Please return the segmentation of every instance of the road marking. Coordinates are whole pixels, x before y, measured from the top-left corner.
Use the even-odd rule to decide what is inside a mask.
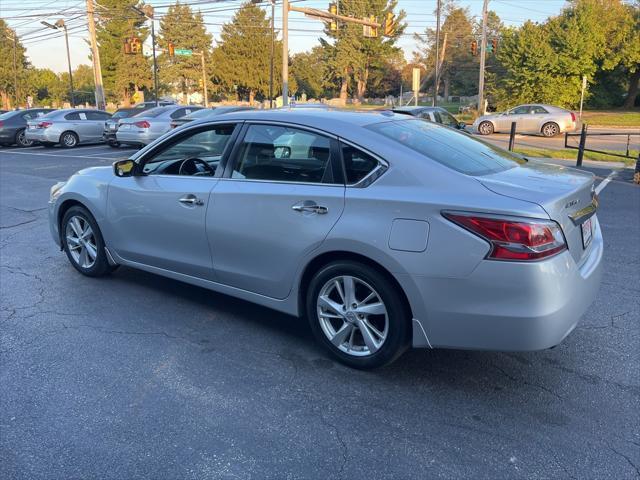
[[[603,180],[596,186],[595,192],[599,195],[600,193],[607,185],[609,183],[616,177],[618,173],[619,172],[614,170]]]
[[[60,155],[45,153],[20,152],[19,152],[12,152],[11,155],[20,155],[43,156],[63,158],[78,158],[93,159],[97,159],[114,160],[114,157],[105,157],[91,156],[91,157],[84,155],[80,156],[64,155]]]

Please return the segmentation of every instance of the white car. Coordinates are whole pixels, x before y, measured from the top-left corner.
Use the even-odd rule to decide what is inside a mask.
[[[473,124],[472,129],[482,135],[489,135],[493,133],[510,133],[512,121],[516,123],[516,133],[541,134],[546,137],[552,137],[568,131],[574,131],[576,127],[576,117],[575,113],[562,108],[543,104],[529,104],[515,107],[505,112],[486,115],[477,118]]]

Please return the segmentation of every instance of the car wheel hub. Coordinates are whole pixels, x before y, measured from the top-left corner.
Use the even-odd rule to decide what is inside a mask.
[[[322,331],[330,342],[341,351],[349,355],[362,357],[374,354],[382,347],[388,336],[389,324],[386,307],[380,296],[372,286],[357,277],[347,276],[339,276],[331,279],[321,288],[317,300],[317,313]]]
[[[92,267],[95,263],[97,256],[97,245],[95,235],[88,221],[84,218],[80,216],[73,216],[68,221],[65,229],[66,241],[69,252],[74,262],[82,268],[86,269]]]

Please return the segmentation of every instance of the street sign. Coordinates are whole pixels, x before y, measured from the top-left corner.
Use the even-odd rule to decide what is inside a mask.
[[[193,51],[189,49],[179,49],[177,48],[173,51],[175,51],[175,55],[186,56],[191,56],[193,53]]]

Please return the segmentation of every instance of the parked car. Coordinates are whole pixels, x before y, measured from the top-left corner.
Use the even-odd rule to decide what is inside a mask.
[[[104,124],[103,139],[109,146],[116,147],[120,145],[116,138],[116,134],[120,119],[127,118],[143,113],[140,110],[129,108],[124,109],[119,109],[115,112],[112,115]]]
[[[546,137],[552,137],[568,131],[574,131],[576,127],[576,117],[575,113],[556,106],[541,104],[530,104],[517,106],[505,112],[481,116],[474,121],[472,128],[482,135],[489,135],[493,133],[510,133],[512,121],[516,123],[516,133],[541,134]]]
[[[63,109],[53,111],[37,119],[27,120],[26,140],[40,143],[46,146],[52,146],[58,144],[66,148],[72,148],[84,143],[103,143],[102,135],[105,121],[112,116],[107,112],[93,109]]]
[[[319,102],[298,103],[294,101],[291,101],[288,107],[283,107],[281,108],[310,109],[332,109],[333,107],[327,104]]]
[[[157,105],[155,101],[149,101],[143,102],[136,104],[129,108],[136,110],[148,110],[157,106],[165,106],[177,105],[176,101],[170,100],[159,100]]]
[[[376,367],[395,360],[407,347],[519,350],[545,349],[559,344],[574,328],[599,289],[603,248],[592,173],[530,161],[438,124],[388,112],[368,113],[293,109],[239,112],[187,124],[111,167],[92,167],[51,188],[49,218],[54,241],[65,251],[72,266],[86,276],[102,276],[122,264],[237,297],[307,319],[317,339],[337,359],[356,368]]]
[[[116,141],[121,144],[138,145],[147,145],[171,129],[171,122],[203,108],[198,106],[191,106],[169,105],[171,106],[156,107],[146,111],[139,115],[122,119],[119,122],[116,134]]]
[[[177,119],[171,121],[171,128],[175,128],[195,120],[199,120],[237,111],[249,110],[253,110],[253,107],[245,106],[223,106],[219,107],[214,107],[201,109]]]
[[[10,111],[0,114],[0,145],[8,146],[14,144],[20,147],[27,147],[32,145],[33,141],[27,139],[25,133],[28,120],[34,120],[54,110],[51,109],[38,108]]]
[[[439,107],[413,106],[404,106],[395,108],[391,111],[395,113],[410,115],[453,128],[461,130],[465,129],[466,126],[463,122],[459,122],[456,118],[443,108]]]

